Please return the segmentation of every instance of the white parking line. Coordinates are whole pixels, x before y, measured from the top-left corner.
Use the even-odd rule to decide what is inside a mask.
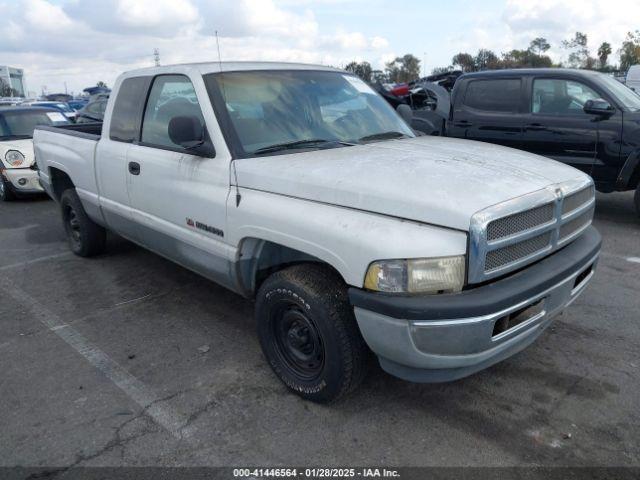
[[[55,314],[42,305],[34,298],[23,290],[13,285],[5,279],[0,278],[0,286],[4,294],[8,295],[21,305],[29,310],[31,314],[81,355],[92,365],[98,369],[135,402],[142,407],[151,418],[178,439],[184,438],[186,433],[183,429],[187,422],[187,418],[175,411],[171,407],[164,405],[161,398],[155,392],[132,375],[100,349],[88,341],[85,337]]]
[[[0,266],[0,271],[10,270],[11,269],[18,268],[30,265],[44,261],[60,258],[73,255],[70,251],[60,253],[41,257],[34,258],[23,262],[19,262],[3,266]]]
[[[631,263],[640,263],[640,257],[630,256],[620,255],[602,251],[601,254],[602,256],[607,257],[618,258],[616,259],[624,260]]]

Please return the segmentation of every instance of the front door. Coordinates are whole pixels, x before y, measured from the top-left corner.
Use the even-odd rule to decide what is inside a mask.
[[[207,158],[194,155],[180,145],[175,144],[169,136],[168,130],[171,119],[180,116],[196,117],[204,129],[206,124],[201,107],[202,102],[208,102],[208,98],[199,98],[190,79],[186,75],[158,75],[153,81],[144,111],[140,141],[133,144],[127,154],[130,196],[133,216],[139,228],[136,239],[146,247],[226,286],[229,275],[229,262],[232,250],[225,242],[226,214],[226,203],[230,188],[229,159],[219,157]]]
[[[523,139],[523,149],[527,151],[545,156],[563,162],[590,174],[596,157],[598,138],[598,120],[592,115],[584,114],[583,107],[587,100],[602,97],[592,88],[579,81],[566,79],[537,77],[532,79],[530,91],[530,110],[524,122]]]

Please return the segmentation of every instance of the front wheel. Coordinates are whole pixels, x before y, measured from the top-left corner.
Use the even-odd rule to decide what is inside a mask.
[[[0,201],[8,202],[14,200],[15,196],[9,184],[2,173],[0,173]]]
[[[331,270],[321,265],[306,264],[293,266],[272,275],[263,283],[259,290],[256,306],[258,334],[262,349],[273,371],[287,387],[305,399],[320,403],[327,403],[337,400],[357,387],[365,375],[369,354],[368,349],[359,331],[342,279]]]
[[[94,222],[88,217],[74,188],[63,191],[60,199],[60,203],[64,227],[67,235],[69,245],[74,254],[84,257],[89,257],[97,255],[104,251],[106,243],[106,233],[105,229]]]

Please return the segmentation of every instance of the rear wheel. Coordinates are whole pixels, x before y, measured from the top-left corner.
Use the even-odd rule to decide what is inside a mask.
[[[63,191],[60,202],[64,227],[66,232],[70,248],[76,255],[84,257],[89,257],[97,255],[104,251],[106,243],[106,233],[105,229],[94,222],[88,217],[74,188]]]
[[[636,212],[637,216],[640,217],[640,184],[639,184],[636,189],[635,195],[634,197]]]
[[[12,190],[8,182],[4,177],[5,176],[0,172],[0,201],[11,201],[15,199],[15,195]]]
[[[363,379],[368,361],[368,349],[360,333],[341,278],[331,270],[319,265],[307,264],[294,266],[273,274],[264,282],[259,291],[256,306],[258,333],[262,349],[276,375],[292,390],[303,398],[320,403],[328,403],[338,399],[356,388]]]

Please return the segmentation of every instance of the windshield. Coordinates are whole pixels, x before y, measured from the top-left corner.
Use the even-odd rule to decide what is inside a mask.
[[[59,112],[27,111],[18,111],[12,112],[3,110],[0,114],[0,140],[4,140],[26,138],[32,138],[35,127],[39,125],[60,125],[69,123],[63,115]]]
[[[298,149],[336,148],[362,142],[414,136],[412,131],[387,102],[357,77],[336,72],[296,70],[292,71],[248,71],[206,75],[205,79],[212,97],[217,97],[224,105],[229,118],[229,124],[240,144],[241,149],[240,156],[249,156],[277,151],[288,152]]]
[[[611,77],[606,75],[602,75],[601,78],[605,85],[613,96],[629,111],[640,111],[640,96],[632,90],[618,81]]]

